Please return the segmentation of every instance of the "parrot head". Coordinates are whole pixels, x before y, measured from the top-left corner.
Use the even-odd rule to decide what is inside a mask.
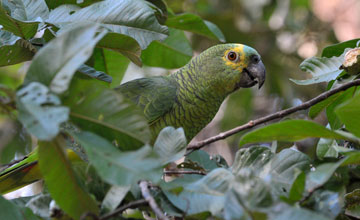
[[[240,88],[248,88],[257,84],[260,89],[265,81],[265,67],[258,52],[254,49],[248,46],[241,44],[222,44],[209,48],[200,55],[199,60],[205,65],[201,65],[204,71],[198,71],[203,72],[208,81],[212,81],[212,86],[217,90],[221,90],[227,93],[230,93]]]

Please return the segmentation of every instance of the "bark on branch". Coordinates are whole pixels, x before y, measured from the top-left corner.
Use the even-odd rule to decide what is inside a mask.
[[[188,153],[187,151],[186,156],[196,150],[198,150],[207,145],[216,141],[224,139],[241,131],[252,128],[260,124],[276,119],[282,118],[293,113],[298,111],[307,109],[314,105],[318,103],[339,92],[344,91],[352,87],[360,85],[360,79],[359,79],[346,83],[334,89],[325,92],[310,100],[305,102],[300,105],[294,107],[279,111],[275,113],[253,120],[252,120],[247,123],[216,135],[204,140],[194,143],[187,145]]]

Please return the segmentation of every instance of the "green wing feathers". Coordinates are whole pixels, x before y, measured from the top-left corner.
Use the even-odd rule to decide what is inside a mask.
[[[176,98],[177,91],[178,87],[176,82],[172,78],[159,76],[160,77],[143,78],[131,81],[123,84],[115,89],[134,102],[143,109],[145,117],[146,117],[150,124],[167,113],[174,105]]]

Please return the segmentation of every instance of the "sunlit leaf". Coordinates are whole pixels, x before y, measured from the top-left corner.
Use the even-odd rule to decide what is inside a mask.
[[[39,147],[39,164],[41,172],[44,177],[45,183],[52,197],[61,208],[68,214],[75,219],[79,219],[84,213],[91,212],[95,214],[99,212],[96,202],[82,188],[78,180],[64,151],[65,143],[59,136],[56,139],[50,142],[40,142]]]
[[[49,9],[54,9],[62,5],[66,5],[71,4],[76,5],[81,7],[85,7],[92,4],[96,2],[103,1],[101,0],[88,0],[84,1],[80,0],[65,0],[59,1],[49,0],[45,0],[47,5],[48,5]]]
[[[17,19],[21,21],[41,21],[46,20],[49,14],[49,10],[44,0],[14,0],[12,1],[8,1],[11,6],[10,5],[11,11],[11,17],[15,19]]]

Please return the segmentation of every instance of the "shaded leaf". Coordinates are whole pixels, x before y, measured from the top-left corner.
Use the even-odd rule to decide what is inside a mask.
[[[52,199],[49,194],[39,194],[30,199],[26,204],[26,207],[30,208],[33,212],[33,213],[42,218],[50,218],[51,215],[50,204],[52,200]]]
[[[44,177],[45,182],[52,197],[63,210],[73,218],[78,219],[85,213],[91,212],[97,215],[99,211],[96,203],[82,188],[63,149],[65,142],[59,137],[51,142],[40,142],[38,151],[39,157],[39,164],[41,172]]]
[[[26,208],[19,207],[12,203],[1,196],[0,197],[0,204],[1,210],[0,215],[0,219],[22,220],[26,219],[27,220],[38,220],[39,218],[34,215],[31,211],[30,209]]]
[[[4,9],[2,5],[0,5],[0,23],[4,30],[11,32],[16,35],[24,39],[29,39],[33,37],[36,34],[38,27],[39,22],[25,22],[15,19],[10,16],[9,12]]]
[[[89,66],[82,64],[77,70],[77,71],[90,77],[93,78],[106,82],[111,83],[112,81],[112,77],[103,72],[97,70]]]
[[[213,170],[208,174],[204,177],[199,180],[192,183],[184,186],[183,190],[177,195],[172,193],[168,191],[165,191],[165,194],[172,204],[181,210],[189,215],[205,212],[210,212],[214,215],[219,214],[222,209],[223,209],[225,201],[225,193],[230,189],[234,176],[227,170],[222,168],[218,168]]]
[[[118,185],[119,186],[128,186],[132,184],[136,184],[139,180],[148,180],[155,184],[161,180],[162,172],[162,164],[159,157],[149,146],[145,146],[136,151],[126,152],[122,152],[106,140],[95,134],[88,132],[83,132],[79,133],[70,133],[75,139],[85,150],[88,156],[90,163],[97,169],[98,173],[103,179],[109,183]]]
[[[4,66],[11,65],[19,63],[26,61],[31,60],[36,50],[29,42],[24,40],[19,37],[16,36],[9,32],[0,29],[0,52],[3,56],[0,56],[0,66]]]
[[[202,150],[197,150],[199,151],[196,151],[187,156],[186,156],[183,168],[189,168],[195,170],[201,170],[210,171],[214,169],[218,168],[216,161],[212,159],[210,155],[206,152]]]
[[[332,139],[330,139],[320,138],[316,148],[316,154],[319,159],[330,158],[337,158],[338,156],[339,155],[337,150],[338,146],[336,140]]]
[[[129,192],[130,188],[130,186],[117,186],[115,185],[110,188],[102,202],[102,208],[105,208],[111,211],[115,210],[120,204],[125,197],[128,192]]]
[[[344,103],[340,105],[336,108],[335,112],[340,119],[345,125],[346,129],[348,130],[357,136],[360,137],[360,132],[359,128],[360,122],[360,94],[358,94],[351,99]]]
[[[302,198],[304,190],[305,190],[306,176],[304,172],[299,172],[292,184],[292,185],[289,192],[289,199],[294,202],[299,200]]]
[[[45,0],[47,5],[48,5],[49,9],[54,9],[60,6],[67,4],[71,4],[75,5],[75,4],[80,7],[85,7],[92,4],[96,2],[103,1],[101,0],[88,0],[84,1],[74,0],[63,0],[59,1],[49,0]]]
[[[82,21],[89,22],[93,21],[101,24],[111,32],[127,35],[135,39],[140,45],[143,50],[154,40],[163,40],[167,37],[168,33],[167,27],[159,24],[153,10],[146,1],[140,0],[108,0],[106,1],[102,1],[81,9],[70,15],[57,20],[56,23],[76,22],[80,22]]]
[[[14,0],[12,1],[8,1],[9,4],[13,4],[11,6],[11,17],[22,21],[38,21],[40,22],[46,19],[49,15],[49,10],[44,0]]]
[[[313,196],[315,200],[315,205],[314,210],[318,213],[328,217],[332,219],[337,219],[335,218],[339,215],[343,208],[344,204],[344,197],[343,193],[325,190],[323,191],[319,191],[315,192],[314,196]]]
[[[357,189],[345,195],[345,201],[346,205],[345,214],[351,216],[355,218],[360,218],[360,189]]]
[[[272,153],[271,152],[269,148],[260,146],[251,146],[251,147],[238,150],[235,157],[232,167],[232,171],[234,174],[238,173],[242,169],[246,168],[250,168],[254,170],[254,172],[256,172],[260,173],[265,165],[273,158],[274,154]]]
[[[339,133],[335,132],[324,127],[316,123],[310,121],[302,120],[288,120],[266,126],[247,133],[241,138],[240,145],[241,146],[248,143],[252,143],[270,141],[276,140],[283,141],[296,141],[312,137],[319,137],[341,139],[348,139]]]
[[[89,58],[96,43],[103,37],[106,32],[102,31],[98,34],[98,25],[92,24],[79,24],[68,31],[63,33],[44,46],[35,56],[28,70],[24,83],[28,84],[33,81],[37,81],[49,86],[52,91],[57,93],[61,93],[67,90],[73,75],[78,68]],[[58,55],[62,53],[62,57]],[[49,65],[50,62],[53,65]]]
[[[329,58],[335,56],[339,56],[345,52],[343,51],[347,48],[355,48],[356,46],[356,45],[360,39],[358,38],[359,39],[355,39],[338,43],[339,44],[334,44],[324,48],[322,52],[322,57],[326,57]]]
[[[174,162],[180,159],[185,155],[187,143],[183,128],[181,128],[165,127],[160,132],[154,144],[154,150],[159,156],[160,157],[163,164],[166,164],[170,162]]]
[[[70,116],[73,123],[82,129],[94,132],[106,138],[112,142],[114,141],[122,150],[129,150],[138,148],[149,142],[150,138],[150,133],[147,122],[141,110],[132,102],[126,99],[119,93],[96,82],[98,81],[74,79],[68,94],[64,99],[64,104],[71,108]]]
[[[214,39],[224,42],[226,41],[224,36],[219,28],[214,24],[208,21],[204,20],[198,16],[194,14],[188,13],[184,13],[182,14],[169,16],[165,24],[169,27],[192,32],[198,34]]]
[[[140,57],[141,53],[141,48],[139,44],[135,39],[124,34],[108,33],[104,38],[100,40],[96,47],[98,47],[115,51],[120,53],[131,60],[134,63],[139,66],[143,65],[142,64]]]
[[[311,74],[312,78],[305,80],[300,80],[290,79],[290,80],[299,85],[306,85],[318,83],[323,82],[328,82],[332,80],[336,79],[343,70],[338,69],[342,64],[344,57],[344,55],[340,55],[342,56],[329,58],[323,57],[312,57],[305,60],[300,64],[300,69]]]
[[[111,76],[112,78],[111,88],[114,88],[120,85],[129,64],[129,59],[128,59],[119,53],[111,50],[96,48],[94,52],[94,68],[101,71],[105,72]]]
[[[187,39],[183,31],[177,30],[169,27],[169,33],[170,33],[169,37],[162,42],[157,41],[153,41],[142,53],[141,58],[144,63],[149,66],[169,68],[169,69],[182,67],[190,61],[192,57],[192,49],[190,43]]]
[[[32,82],[17,92],[17,105],[19,112],[19,119],[27,130],[36,137],[41,140],[50,140],[55,137],[58,133],[60,124],[68,120],[69,111],[68,107],[60,106],[61,103],[59,98],[55,95],[50,93],[49,89],[45,86],[37,82]]]
[[[307,176],[306,183],[306,189],[308,192],[312,192],[312,191],[326,183],[330,178],[336,170],[336,169],[342,165],[345,160],[346,159],[344,159],[334,163],[323,163],[315,168],[315,171],[311,171]]]
[[[343,92],[339,92],[320,102],[315,105],[311,106],[311,107],[308,114],[311,119],[313,119],[317,116],[325,109],[333,103],[339,98],[341,98],[341,95],[345,92],[341,91]]]
[[[295,220],[301,220],[305,219],[318,220],[330,220],[330,218],[328,218],[315,212],[302,208],[297,207],[293,207],[289,206],[290,207],[282,207],[281,210],[276,213],[271,215],[270,219],[283,220],[290,220],[288,219]]]

